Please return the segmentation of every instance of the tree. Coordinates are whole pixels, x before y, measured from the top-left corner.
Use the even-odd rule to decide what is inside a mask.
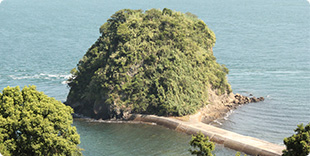
[[[190,151],[192,155],[203,156],[213,156],[212,152],[215,148],[215,144],[209,140],[208,136],[205,137],[203,133],[201,131],[194,136],[192,136],[192,138],[189,144],[194,148],[194,150],[190,149],[188,150]],[[237,156],[241,156],[241,154],[242,153],[238,152],[234,155]],[[247,156],[245,153],[244,156]]]
[[[0,94],[0,153],[7,155],[17,155],[21,156],[28,155],[81,155],[81,149],[77,146],[80,142],[80,139],[75,127],[71,125],[73,121],[72,116],[73,110],[69,107],[58,101],[53,98],[49,97],[42,92],[38,92],[35,86],[31,86],[27,87],[24,87],[21,91],[19,87],[6,87]]]
[[[190,145],[195,149],[189,149],[192,155],[203,156],[213,156],[213,154],[211,153],[215,148],[215,146],[213,142],[210,142],[208,136],[205,137],[203,133],[200,132],[196,134],[198,135],[192,136],[190,143]]]
[[[283,156],[308,156],[308,155],[310,152],[310,123],[307,123],[309,124],[304,127],[303,124],[298,125],[298,128],[295,129],[296,134],[294,134],[290,137],[284,139],[284,144],[286,145],[286,149],[284,150],[283,151]]]

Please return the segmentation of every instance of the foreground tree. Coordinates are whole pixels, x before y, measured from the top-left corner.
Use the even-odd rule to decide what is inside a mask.
[[[284,139],[284,144],[286,145],[286,149],[284,150],[283,151],[283,156],[308,156],[310,152],[310,123],[307,123],[309,124],[305,126],[305,128],[303,124],[298,125],[298,127],[299,128],[295,129],[296,134],[295,134],[290,137]]]
[[[210,142],[208,136],[205,137],[203,133],[199,132],[197,135],[193,136],[192,137],[191,142],[190,140],[190,145],[191,145],[193,149],[189,149],[189,150],[191,153],[191,154],[199,156],[213,156],[212,152],[215,148],[215,146],[213,142]]]
[[[203,133],[201,132],[200,132],[196,134],[198,135],[192,136],[192,139],[189,144],[191,145],[193,149],[189,149],[189,150],[192,155],[203,156],[213,156],[212,151],[214,151],[215,147],[215,144],[209,140],[208,136],[205,137]],[[241,156],[241,154],[242,153],[238,152],[234,155],[237,156]],[[247,156],[245,153],[244,156]],[[215,154],[213,155],[215,156]]]
[[[71,115],[73,111],[70,107],[66,106],[61,102],[49,97],[42,92],[38,92],[35,86],[28,87],[24,87],[21,92],[19,87],[6,87],[0,94],[0,153],[7,155],[17,155],[21,156],[26,155],[81,155],[81,151],[77,145],[80,143],[80,139],[75,127],[71,125],[73,121]]]

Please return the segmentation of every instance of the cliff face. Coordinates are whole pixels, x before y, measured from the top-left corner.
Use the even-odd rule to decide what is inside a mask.
[[[90,48],[78,64],[76,68],[71,71],[73,77],[69,79],[69,83],[70,91],[66,103],[75,109],[76,113],[83,114],[90,117],[106,119],[115,118],[123,118],[130,113],[140,113],[173,116],[182,116],[195,113],[210,102],[210,90],[219,96],[231,93],[231,88],[227,81],[226,76],[228,69],[223,65],[217,63],[212,51],[215,41],[215,35],[202,20],[189,13],[185,14],[167,9],[161,10],[152,9],[146,11],[125,9],[117,12],[104,24],[100,28],[101,35],[98,39]]]

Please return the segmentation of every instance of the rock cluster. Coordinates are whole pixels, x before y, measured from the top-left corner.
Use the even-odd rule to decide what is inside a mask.
[[[187,119],[186,117],[182,117],[183,120],[187,120],[195,122],[200,121],[204,123],[209,124],[216,121],[218,122],[218,118],[219,119],[227,118],[231,112],[239,106],[244,104],[251,103],[255,103],[260,101],[264,101],[264,97],[255,98],[251,93],[247,96],[238,94],[229,93],[231,94],[218,95],[215,90],[208,90],[209,94],[209,103],[206,107],[202,108],[199,112],[193,115],[190,115]]]
[[[240,104],[238,105],[250,103],[252,102],[255,102],[264,101],[264,97],[258,97],[260,98],[253,97],[249,97],[238,94],[237,94],[234,96],[235,98],[233,102],[235,104]]]

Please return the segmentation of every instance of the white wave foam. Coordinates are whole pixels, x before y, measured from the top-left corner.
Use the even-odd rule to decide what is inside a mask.
[[[46,76],[50,78],[63,78],[68,79],[73,75],[69,74],[67,75],[59,74],[41,74],[43,73],[39,74],[42,76]]]
[[[307,0],[309,3],[310,5],[310,0]],[[309,154],[309,156],[310,156],[310,155]]]
[[[233,112],[233,110],[229,110],[231,111],[227,112],[225,118],[224,116],[224,120],[228,120],[228,118]]]
[[[221,125],[223,124],[217,120],[214,120],[213,122],[218,124]]]
[[[65,84],[67,84],[71,82],[69,81],[63,81],[60,83]]]
[[[68,75],[62,74],[49,74],[39,73],[41,74],[27,75],[9,75],[9,77],[15,80],[30,79],[44,79],[48,80],[57,79],[68,79],[73,75],[69,74]]]
[[[0,0],[0,5],[1,3],[1,2],[4,0]],[[0,155],[1,156],[1,153]]]
[[[38,75],[30,76],[21,76],[9,75],[9,77],[15,80],[28,79],[32,79],[39,78],[39,76]]]

